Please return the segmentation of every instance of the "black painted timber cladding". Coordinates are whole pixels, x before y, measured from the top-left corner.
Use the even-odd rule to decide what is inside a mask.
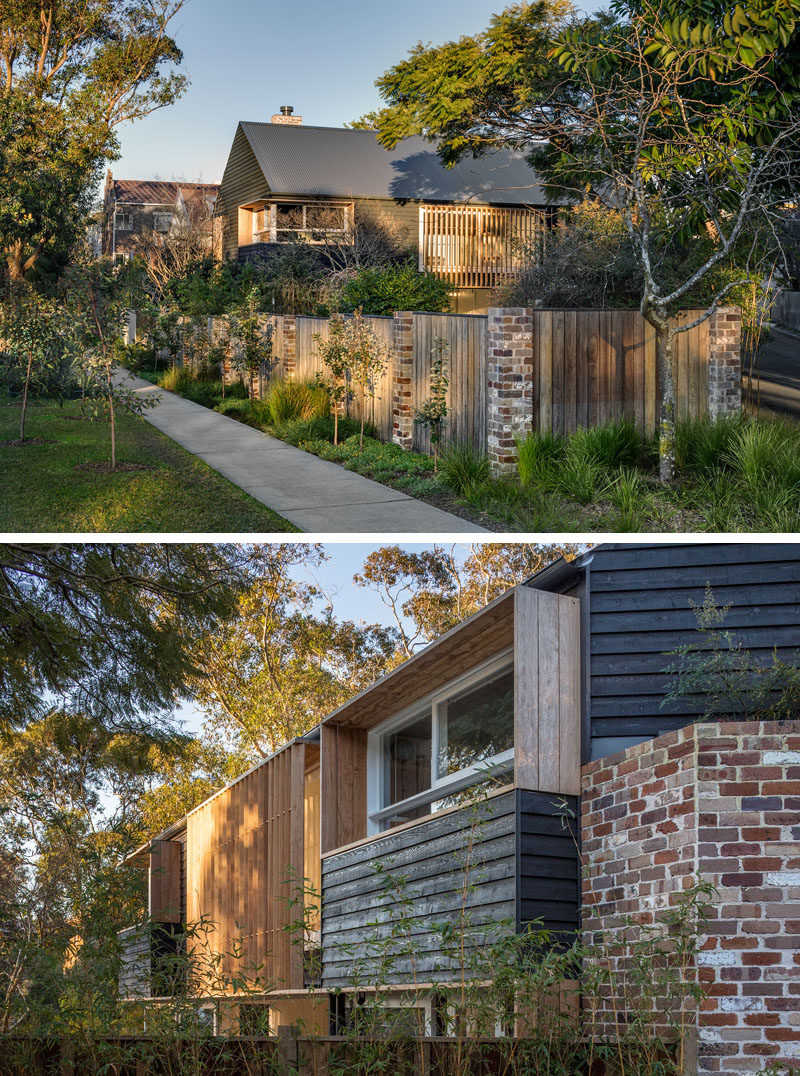
[[[345,986],[357,979],[361,982],[391,984],[452,979],[460,967],[444,950],[440,928],[442,923],[459,920],[464,899],[470,928],[484,936],[516,930],[532,919],[541,919],[545,928],[561,933],[576,928],[578,909],[578,858],[574,840],[562,824],[558,797],[515,790],[493,797],[481,805],[441,815],[322,860],[322,978],[324,987]]]
[[[753,544],[717,543],[703,544],[600,546],[595,550],[588,568],[590,655],[589,709],[593,759],[701,718],[706,710],[701,697],[661,704],[670,682],[664,671],[671,660],[667,653],[699,637],[692,603],[703,603],[705,587],[709,585],[718,606],[731,606],[723,626],[760,660],[771,663],[774,647],[783,658],[800,648],[800,544]]]

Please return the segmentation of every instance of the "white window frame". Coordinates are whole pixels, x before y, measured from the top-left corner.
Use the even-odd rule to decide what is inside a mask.
[[[314,234],[335,235],[348,235],[351,227],[351,214],[353,202],[329,201],[325,199],[306,201],[296,201],[279,199],[264,206],[268,211],[270,239],[270,243],[280,243],[288,241],[278,236],[296,235],[303,236],[306,242],[313,242],[311,238]],[[306,214],[308,207],[324,206],[343,209],[343,228],[306,228]],[[277,221],[277,209],[278,205],[295,205],[303,209],[303,227],[290,229],[279,229]],[[265,227],[263,231],[267,231],[265,218]]]
[[[133,213],[115,210],[114,221],[114,227],[117,232],[133,232]],[[127,222],[123,227],[122,222],[123,220]]]
[[[174,220],[174,212],[165,210],[163,211],[157,211],[153,213],[153,230],[161,234],[169,234],[173,226]],[[162,223],[168,218],[167,227],[158,227],[156,222],[161,221]]]
[[[385,832],[384,823],[393,816],[436,801],[469,787],[488,774],[499,775],[514,769],[514,747],[491,758],[442,777],[437,776],[441,716],[438,709],[439,704],[487,680],[506,669],[513,669],[513,647],[510,647],[436,690],[368,732],[367,763],[367,831],[369,836]],[[384,737],[421,718],[430,714],[431,726],[431,782],[429,788],[403,800],[384,806]]]

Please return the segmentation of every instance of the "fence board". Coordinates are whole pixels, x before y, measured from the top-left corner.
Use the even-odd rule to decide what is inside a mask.
[[[658,414],[658,387],[654,330],[636,310],[586,310],[572,311],[535,309],[533,313],[533,358],[534,372],[532,420],[533,427],[565,434],[580,426],[599,424],[623,417],[633,419],[651,435],[655,433]],[[677,419],[707,414],[709,329],[707,321],[674,337],[674,365]],[[687,311],[677,316],[683,322],[694,320],[698,311]]]
[[[445,340],[448,346],[446,354],[449,382],[447,398],[449,412],[443,431],[443,442],[470,442],[479,451],[485,451],[486,437],[486,378],[487,318],[483,316],[416,313],[413,320],[414,365],[413,370],[413,407],[416,412],[429,396],[432,353],[437,338]],[[416,451],[431,452],[430,431],[421,425],[414,423],[413,447]]]
[[[800,291],[781,291],[776,298],[773,313],[774,320],[780,325],[800,331]]]

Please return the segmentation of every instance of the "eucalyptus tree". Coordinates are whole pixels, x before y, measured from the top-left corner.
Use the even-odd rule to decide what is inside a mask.
[[[65,239],[75,238],[84,225],[103,162],[118,156],[117,126],[135,121],[176,100],[187,86],[187,77],[178,71],[183,55],[168,31],[170,23],[184,3],[179,0],[0,0],[0,244],[11,280],[21,278],[34,267],[44,251]]]

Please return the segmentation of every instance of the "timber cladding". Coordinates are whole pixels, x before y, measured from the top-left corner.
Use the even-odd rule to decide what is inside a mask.
[[[561,434],[623,417],[632,419],[652,437],[656,431],[660,387],[656,366],[656,344],[654,330],[636,310],[533,310],[532,334],[533,389],[532,428]],[[706,415],[708,407],[709,320],[673,337],[676,419]],[[675,323],[692,321],[703,312],[693,309],[676,316]]]
[[[460,972],[460,928],[484,940],[515,932],[533,920],[562,937],[575,931],[578,925],[579,859],[574,833],[562,816],[562,804],[556,797],[513,789],[413,825],[323,859],[322,979],[325,987],[345,986],[359,980],[375,985],[458,980]],[[577,799],[566,797],[566,805],[573,818],[577,811]],[[473,962],[481,958],[473,951],[467,954],[471,975],[476,974]],[[455,927],[455,941],[444,941],[451,927]]]
[[[708,586],[718,607],[730,607],[723,623],[759,663],[770,664],[775,651],[787,661],[800,647],[800,547],[796,544],[716,543],[702,544],[655,544],[598,547],[594,552],[587,570],[589,623],[589,681],[587,688],[590,703],[592,759],[701,719],[709,712],[702,694],[664,701],[664,696],[674,682],[666,670],[673,661],[676,649],[689,643],[702,643],[693,606],[702,606]]]
[[[265,988],[303,988],[303,952],[301,936],[294,945],[292,935],[284,930],[300,912],[290,909],[288,899],[297,896],[297,887],[304,871],[304,823],[305,745],[296,742],[263,763],[187,816],[187,922],[194,925],[202,918],[212,926],[211,933],[196,929],[190,941],[199,969],[204,968],[209,951],[223,955],[221,969],[226,974],[245,974],[253,978],[259,965]],[[241,961],[229,955],[240,946],[243,955]],[[205,987],[219,989],[219,984],[206,982]]]

